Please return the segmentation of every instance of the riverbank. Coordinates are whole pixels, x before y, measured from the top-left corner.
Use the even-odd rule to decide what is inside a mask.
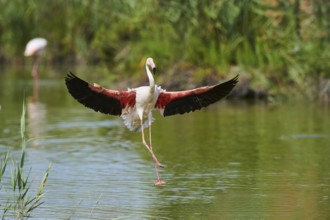
[[[195,88],[207,85],[214,85],[225,81],[239,74],[239,81],[237,85],[228,97],[231,99],[243,99],[269,101],[276,99],[280,100],[299,99],[318,101],[322,103],[330,103],[330,79],[323,76],[306,76],[294,79],[281,75],[283,74],[262,73],[258,70],[248,72],[239,67],[232,67],[225,70],[220,70],[209,68],[200,68],[191,66],[175,66],[164,70],[157,74],[156,77],[160,85],[168,90],[182,90]],[[142,75],[139,80],[134,79],[127,82],[128,84],[132,84],[137,87],[147,79]]]
[[[242,99],[267,101],[296,99],[315,101],[322,103],[330,104],[330,79],[324,76],[318,76],[310,75],[293,79],[282,74],[269,73],[271,71],[251,70],[246,70],[237,66],[222,69],[218,68],[204,67],[204,68],[186,64],[167,66],[162,66],[161,59],[155,58],[157,68],[157,72],[155,76],[156,83],[166,90],[171,91],[186,90],[208,85],[214,85],[225,81],[239,74],[239,82],[232,92],[228,97],[230,99]],[[107,88],[119,89],[134,88],[139,86],[148,84],[148,80],[144,68],[143,58],[140,63],[133,68],[124,65],[120,66],[92,65],[79,64],[75,63],[58,65],[42,64],[40,68],[40,79],[44,78],[44,75],[52,75],[59,78],[64,77],[67,73],[72,72],[92,83],[95,82]],[[32,59],[25,63],[22,60],[15,65],[10,64],[6,65],[0,65],[2,71],[13,68],[11,71],[18,75],[30,78],[30,74],[32,67]]]

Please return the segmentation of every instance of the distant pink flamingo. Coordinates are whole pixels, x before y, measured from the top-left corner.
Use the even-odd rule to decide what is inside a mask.
[[[24,54],[26,56],[33,56],[34,58],[34,63],[32,73],[35,79],[37,79],[39,75],[38,70],[40,60],[40,56],[43,52],[45,49],[47,45],[47,40],[43,38],[34,38],[27,43]]]
[[[93,85],[88,83],[71,73],[66,76],[66,85],[70,94],[79,102],[87,107],[105,114],[117,115],[122,117],[126,126],[132,131],[137,131],[141,130],[143,143],[151,154],[155,164],[157,179],[155,185],[161,185],[167,183],[160,179],[157,167],[164,167],[158,160],[153,151],[151,139],[151,124],[154,120],[152,117],[152,111],[158,108],[163,116],[168,116],[186,113],[200,109],[218,101],[230,93],[237,82],[238,76],[226,82],[217,85],[200,87],[192,90],[169,92],[156,85],[152,74],[149,68],[150,67],[155,75],[156,71],[156,66],[152,58],[146,59],[146,72],[149,79],[149,86],[143,86],[125,91],[111,90],[94,83]],[[145,141],[144,130],[143,129],[149,127],[149,144]]]

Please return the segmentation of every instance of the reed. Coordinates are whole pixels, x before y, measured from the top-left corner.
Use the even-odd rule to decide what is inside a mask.
[[[34,210],[44,203],[42,199],[44,196],[45,185],[47,181],[50,172],[51,166],[48,167],[44,174],[43,178],[40,183],[38,190],[35,195],[31,195],[31,186],[32,182],[29,178],[32,168],[26,169],[25,160],[26,155],[25,116],[25,104],[23,103],[22,113],[20,123],[21,145],[21,152],[19,160],[12,159],[10,153],[6,153],[1,163],[0,170],[0,186],[1,194],[5,194],[7,198],[7,201],[0,200],[0,206],[3,210],[2,219],[10,218],[21,219],[25,219],[30,218]],[[5,172],[7,167],[10,166],[10,176],[6,179],[10,180],[10,184],[4,184],[4,175],[9,172]],[[12,163],[10,165],[8,160],[11,159]]]

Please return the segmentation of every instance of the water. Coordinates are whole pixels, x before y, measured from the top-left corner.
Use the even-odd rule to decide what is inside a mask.
[[[0,76],[0,151],[2,156],[8,150],[14,155],[19,154],[20,148],[19,122],[22,108],[23,96],[27,97],[27,135],[30,139],[27,145],[27,160],[26,167],[32,167],[31,176],[32,190],[37,188],[49,163],[52,167],[46,187],[45,203],[33,212],[33,219],[109,219],[114,218],[127,219],[330,219],[330,109],[317,103],[305,102],[284,103],[275,105],[221,102],[206,109],[192,113],[164,118],[154,113],[156,120],[153,124],[153,142],[155,153],[166,168],[160,170],[160,176],[169,184],[162,186],[153,186],[156,179],[151,157],[141,142],[141,134],[132,132],[125,128],[120,118],[101,114],[85,108],[74,100],[67,92],[64,83],[64,76],[68,68],[60,69],[44,69],[39,82],[39,95],[33,94],[33,81],[27,68],[3,69]]]

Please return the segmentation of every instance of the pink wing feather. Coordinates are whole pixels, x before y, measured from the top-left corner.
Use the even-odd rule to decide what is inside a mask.
[[[122,91],[106,89],[101,86],[97,84],[92,85],[83,80],[76,76],[72,72],[66,76],[66,83],[69,93],[79,102],[87,107],[105,114],[118,115],[119,117],[122,113],[122,109],[124,109],[127,107],[133,107],[135,104],[135,98],[136,94],[134,90],[126,91]]]
[[[228,95],[232,89],[233,89],[237,82],[238,76],[237,76],[232,79],[226,82],[219,84],[211,86],[206,86],[198,88],[192,90],[173,92],[169,92],[163,91],[159,93],[158,99],[155,105],[155,107],[160,109],[164,109],[163,115],[168,116],[178,114],[182,114],[197,110],[207,106],[218,101]]]

